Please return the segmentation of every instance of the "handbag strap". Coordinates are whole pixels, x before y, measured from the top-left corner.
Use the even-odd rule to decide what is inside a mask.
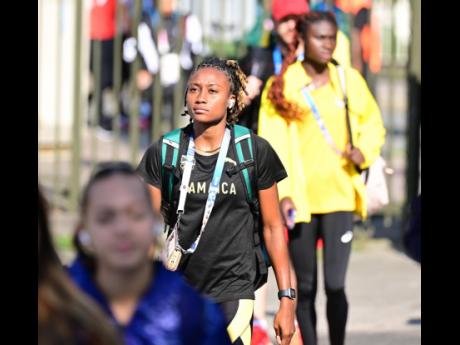
[[[337,69],[341,87],[343,96],[343,101],[345,105],[346,119],[346,123],[349,141],[350,145],[352,149],[354,148],[352,132],[349,111],[349,107],[347,91],[346,86],[345,72],[342,66],[335,62],[335,65]],[[360,173],[365,172],[364,180],[366,184],[367,182],[369,173],[369,169],[361,169],[358,165],[354,164],[356,170]]]
[[[310,107],[313,113],[315,119],[318,124],[321,131],[326,140],[335,152],[342,156],[344,153],[336,147],[336,146],[320,115],[318,110],[309,91],[312,84],[302,87],[301,91]],[[345,72],[342,66],[338,64],[334,59],[332,62],[336,67],[337,69],[343,96],[343,101],[345,106],[346,120],[346,124],[349,141],[351,148],[354,148],[349,109],[348,99],[346,85]],[[359,174],[366,170],[361,169],[358,165],[354,165]],[[365,177],[365,181],[367,181],[367,174]]]
[[[346,122],[348,135],[351,148],[354,148],[352,132],[350,119],[349,112],[349,108],[347,92],[346,85],[345,72],[342,66],[337,63],[336,66],[338,73],[339,78],[342,92],[343,96],[343,101],[345,106],[346,118]]]

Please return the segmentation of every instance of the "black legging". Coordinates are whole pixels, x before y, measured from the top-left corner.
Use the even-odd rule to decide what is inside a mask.
[[[353,225],[353,212],[335,212],[333,213],[312,215],[311,223],[298,223],[293,230],[289,231],[289,249],[297,279],[298,296],[297,317],[302,337],[303,343],[307,345],[317,345],[315,300],[317,289],[317,262],[316,245],[318,238],[322,238],[324,245],[323,263],[327,301],[327,317],[329,329],[330,345],[344,345],[345,332],[348,310],[348,304],[345,292],[345,279],[351,248],[351,237]]]

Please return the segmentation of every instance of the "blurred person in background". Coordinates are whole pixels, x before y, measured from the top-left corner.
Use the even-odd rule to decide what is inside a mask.
[[[271,75],[279,73],[282,62],[289,50],[289,46],[293,45],[297,45],[297,33],[295,30],[296,23],[298,19],[309,11],[309,6],[306,0],[295,0],[289,1],[273,0],[271,10],[271,18],[265,17],[261,24],[265,33],[262,35],[260,44],[254,44],[248,48],[248,54],[243,58],[241,62],[243,70],[248,76],[248,80],[246,89],[248,94],[245,99],[246,107],[241,113],[239,123],[257,132],[258,115],[260,104],[260,94],[264,87],[266,82]],[[302,48],[299,46],[298,54],[302,55]]]
[[[370,75],[380,72],[381,68],[381,46],[379,24],[377,18],[372,11],[372,0],[363,0],[355,2],[353,9],[354,19],[352,31],[353,61],[353,66],[360,71],[366,80],[368,80]]]
[[[382,54],[380,26],[377,16],[373,10],[373,4],[372,0],[336,0],[335,3],[341,10],[351,16],[351,28],[350,32],[352,52],[352,59],[353,67],[361,73],[367,82],[372,93],[374,92],[375,84],[375,75],[379,73],[382,67]]]
[[[85,344],[92,345],[123,344],[121,336],[96,303],[92,301],[75,286],[69,278],[61,264],[54,247],[49,226],[47,203],[38,185],[38,320],[38,345],[45,345],[78,345]]]
[[[324,258],[323,262],[327,303],[327,318],[331,345],[343,345],[345,341],[345,332],[348,313],[348,303],[345,292],[345,280],[353,236],[354,213],[365,219],[367,215],[365,185],[359,171],[370,166],[379,155],[386,135],[379,108],[360,73],[352,68],[345,68],[332,59],[337,42],[337,25],[334,15],[329,12],[310,12],[299,24],[297,29],[305,44],[305,56],[303,61],[296,61],[296,51],[292,50],[283,63],[281,73],[268,81],[263,93],[259,121],[259,134],[270,142],[287,168],[289,178],[280,183],[280,206],[285,223],[288,228],[290,256],[295,270],[299,295],[297,307],[297,316],[304,345],[317,345],[315,304],[317,288],[317,242],[321,237],[324,247]],[[290,220],[289,214],[292,210],[296,211],[294,221]],[[347,123],[347,107],[351,129]]]
[[[121,52],[115,52],[114,47],[114,40],[117,32],[116,17],[116,12],[117,0],[92,0],[90,12],[90,58],[91,88],[89,97],[90,105],[90,111],[88,123],[93,126],[98,126],[98,133],[106,138],[113,128],[113,119],[115,115],[115,111],[114,102],[118,102],[118,95],[113,94],[114,55]],[[99,115],[97,122],[93,123],[97,112]],[[122,8],[123,18],[127,18],[126,14]],[[119,5],[123,7],[123,1],[119,1]],[[124,25],[124,29],[127,30],[127,25]]]
[[[78,287],[99,304],[112,321],[118,326],[123,335],[126,344],[176,344],[199,345],[230,344],[227,334],[224,316],[218,306],[200,295],[184,281],[178,273],[167,271],[161,263],[153,260],[156,251],[154,243],[158,239],[159,231],[156,224],[149,191],[130,164],[122,162],[106,162],[99,165],[94,171],[82,193],[80,220],[74,239],[77,250],[77,257],[68,270],[71,277]]]
[[[202,26],[197,16],[190,13],[180,13],[177,7],[177,0],[143,0],[143,6],[141,20],[138,27],[138,38],[128,37],[123,43],[123,57],[125,62],[132,63],[138,53],[141,59],[141,67],[136,77],[137,86],[141,92],[140,117],[141,130],[145,130],[149,136],[151,132],[152,114],[152,99],[154,83],[154,79],[159,75],[162,92],[162,102],[161,113],[154,116],[161,116],[162,122],[166,122],[171,130],[175,124],[174,117],[175,88],[182,75],[187,79],[199,55],[202,54],[203,48]],[[125,129],[128,124],[128,117],[124,116],[123,123]],[[125,104],[125,109],[129,108],[129,98]],[[125,113],[130,113],[126,109]]]
[[[411,212],[409,220],[409,224],[403,237],[403,242],[405,251],[408,256],[420,264],[421,264],[421,194],[419,194],[412,204]]]

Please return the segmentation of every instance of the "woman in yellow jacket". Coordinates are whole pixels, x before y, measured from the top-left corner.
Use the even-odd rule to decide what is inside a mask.
[[[333,14],[326,12],[312,12],[296,27],[305,43],[305,56],[303,61],[295,61],[294,53],[285,59],[280,74],[271,78],[264,89],[259,117],[259,135],[266,138],[277,152],[287,170],[289,178],[279,183],[280,205],[286,224],[289,228],[289,248],[297,279],[298,291],[297,316],[304,344],[317,345],[315,301],[317,283],[316,242],[320,237],[324,241],[324,270],[330,343],[334,345],[344,344],[348,305],[345,293],[345,278],[351,247],[354,213],[366,218],[365,186],[357,169],[365,169],[377,158],[384,142],[385,132],[379,109],[362,76],[352,68],[342,69],[333,63],[332,56],[336,45],[337,25]],[[344,97],[341,81],[344,81],[348,102],[353,148],[348,135]],[[289,216],[294,209],[296,219],[291,221]],[[344,71],[342,79],[339,75],[340,70]]]

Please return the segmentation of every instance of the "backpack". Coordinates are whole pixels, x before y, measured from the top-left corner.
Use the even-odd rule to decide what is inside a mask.
[[[231,143],[237,159],[237,165],[230,169],[225,170],[227,174],[232,175],[238,173],[245,187],[246,198],[254,218],[253,242],[256,261],[256,274],[254,282],[254,288],[255,290],[267,282],[268,273],[268,269],[271,265],[264,241],[263,232],[263,225],[257,193],[256,179],[255,148],[254,139],[250,129],[239,125],[234,125],[232,129],[232,135],[233,139]],[[185,154],[188,143],[187,137],[184,132],[187,128],[183,130],[179,128],[167,133],[163,136],[161,148],[162,168],[162,192],[161,212],[165,221],[166,226],[165,231],[169,232],[176,220],[176,212],[178,200],[174,200],[174,196],[176,189],[180,183],[180,178],[177,166],[180,157]]]

